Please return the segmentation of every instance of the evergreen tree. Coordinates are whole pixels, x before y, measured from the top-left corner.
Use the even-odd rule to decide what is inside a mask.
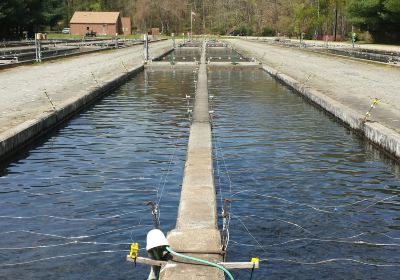
[[[400,42],[400,0],[351,0],[349,4],[349,14],[352,22],[357,26],[371,33],[375,41],[395,41]]]

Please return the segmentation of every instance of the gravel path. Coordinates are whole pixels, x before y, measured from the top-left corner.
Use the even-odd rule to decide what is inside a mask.
[[[143,46],[139,45],[128,48],[117,50],[111,50],[77,57],[58,60],[35,65],[25,66],[0,71],[0,133],[31,119],[44,112],[52,110],[52,106],[46,95],[47,94],[56,107],[67,100],[87,93],[89,89],[97,86],[113,78],[129,69],[139,66],[143,63]],[[172,47],[172,43],[169,40],[150,44],[150,56],[157,56],[162,54]]]
[[[345,105],[362,114],[365,114],[369,110],[372,99],[376,97],[382,100],[381,102],[372,112],[371,120],[376,121],[400,133],[400,68],[372,63],[331,56],[327,54],[321,54],[304,51],[296,49],[270,45],[265,43],[253,42],[238,39],[234,39],[230,41],[232,46],[246,55],[252,57],[256,57],[262,62],[291,77],[307,85],[316,89],[337,101]]]

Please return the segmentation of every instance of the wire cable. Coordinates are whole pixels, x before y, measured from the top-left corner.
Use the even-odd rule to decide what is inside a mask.
[[[126,252],[130,252],[126,250],[106,250],[104,251],[100,251],[88,252],[73,254],[56,256],[37,259],[21,262],[16,263],[12,263],[0,264],[0,267],[10,267],[14,266],[25,265],[43,261],[47,261],[50,260],[67,258],[80,256],[84,256],[97,254],[110,253],[115,253]]]
[[[279,258],[268,258],[264,259],[261,259],[260,262],[271,261],[279,261],[292,263],[300,265],[320,265],[329,263],[334,262],[354,262],[354,263],[368,266],[381,267],[400,267],[400,264],[376,264],[368,262],[358,260],[350,258],[337,258],[329,259],[313,262],[306,262],[295,260]]]

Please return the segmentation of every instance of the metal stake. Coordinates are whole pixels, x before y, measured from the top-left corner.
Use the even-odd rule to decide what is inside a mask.
[[[151,201],[146,203],[147,206],[151,206],[152,215],[153,217],[153,221],[155,229],[159,229],[160,224],[159,226],[158,211],[158,205]]]

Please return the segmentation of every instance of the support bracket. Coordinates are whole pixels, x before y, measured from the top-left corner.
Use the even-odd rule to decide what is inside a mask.
[[[259,267],[259,262],[220,262],[216,264],[223,266],[227,269],[254,269],[252,268],[258,269]],[[167,261],[163,261],[148,259],[150,258],[137,257],[136,262],[136,263],[148,265],[153,266],[159,266],[161,267],[167,265],[168,263]],[[128,255],[127,254],[126,260],[129,262],[135,263],[135,260],[133,259]]]

